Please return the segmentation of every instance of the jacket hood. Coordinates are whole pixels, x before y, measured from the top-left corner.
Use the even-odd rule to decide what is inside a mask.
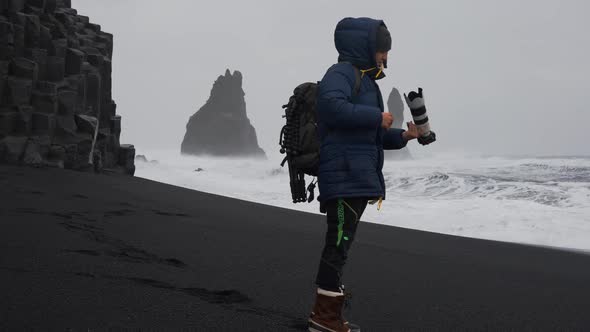
[[[339,53],[338,61],[351,63],[360,69],[368,69],[376,66],[375,58],[377,45],[377,31],[381,25],[385,26],[384,21],[368,18],[344,18],[337,24],[334,36],[335,44],[336,48]]]

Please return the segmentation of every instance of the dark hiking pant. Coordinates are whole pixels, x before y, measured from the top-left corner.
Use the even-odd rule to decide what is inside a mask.
[[[369,199],[363,198],[340,198],[325,202],[325,206],[327,214],[327,230],[325,238],[325,242],[319,266],[316,283],[319,287],[326,290],[338,292],[342,284],[341,280],[344,266],[347,260],[349,250],[352,244],[361,216],[367,205]]]

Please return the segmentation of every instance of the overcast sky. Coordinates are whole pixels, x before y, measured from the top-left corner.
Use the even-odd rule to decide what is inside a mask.
[[[590,1],[556,1],[457,1],[395,1],[337,1],[315,0],[282,1],[106,0],[73,0],[73,7],[114,35],[113,78],[113,95],[123,119],[122,142],[135,144],[138,150],[152,148],[180,148],[187,121],[207,100],[214,80],[228,68],[243,72],[248,116],[256,129],[261,147],[272,155],[278,150],[278,135],[283,122],[281,105],[285,103],[297,83],[320,80],[326,69],[338,59],[333,40],[333,29],[341,18],[366,16],[385,20],[392,35],[393,41],[386,78],[378,82],[386,98],[394,86],[404,92],[423,86],[432,127],[440,140],[425,149],[435,152],[458,151],[481,154],[590,155],[590,118],[588,94],[590,71]],[[416,143],[414,149],[423,148]]]

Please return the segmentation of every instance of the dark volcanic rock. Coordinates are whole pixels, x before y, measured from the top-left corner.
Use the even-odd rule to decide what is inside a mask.
[[[43,166],[44,161],[47,157],[50,149],[50,140],[47,136],[45,137],[40,137],[30,138],[25,149],[22,162],[26,165],[28,165],[36,167]]]
[[[4,160],[4,162],[12,164],[16,164],[20,162],[25,151],[27,141],[27,137],[17,137],[11,136],[0,140],[0,159]]]
[[[113,35],[101,31],[100,25],[90,23],[89,17],[77,15],[77,11],[71,8],[71,0],[0,0],[0,162],[41,166],[49,166],[83,170],[99,170],[103,168],[133,175],[134,150],[132,146],[120,146],[121,118],[116,115],[116,105],[111,96]],[[96,128],[100,128],[95,140]],[[94,161],[96,165],[88,165]]]
[[[143,155],[137,155],[135,158],[136,161],[147,163],[148,162],[147,158]]]
[[[135,149],[133,145],[125,144],[124,144],[120,146],[119,153],[119,162],[120,164],[125,166],[126,172],[130,175],[134,175],[135,169],[134,163]]]
[[[394,119],[392,126],[394,128],[402,128],[404,124],[404,104],[401,96],[399,92],[396,88],[393,88],[389,96],[387,104],[389,112],[391,113]]]
[[[89,134],[94,135],[98,122],[98,120],[94,117],[80,114],[75,116],[75,121],[77,126],[81,132],[84,132]]]
[[[392,126],[392,128],[402,128],[407,129],[405,125],[404,118],[404,103],[402,97],[397,89],[393,88],[389,96],[387,104],[389,112],[391,113],[394,119]],[[412,157],[407,147],[400,150],[389,150],[385,151],[385,157],[388,159],[407,159]]]
[[[228,69],[225,74],[217,79],[214,84],[209,99],[201,109],[191,117],[186,127],[187,131],[181,146],[181,153],[194,155],[205,154],[223,156],[250,156],[266,158],[266,154],[258,145],[256,133],[247,116],[246,111],[245,94],[242,88],[242,74],[237,70],[232,75]]]

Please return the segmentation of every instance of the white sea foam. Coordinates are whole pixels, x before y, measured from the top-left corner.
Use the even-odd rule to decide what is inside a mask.
[[[418,157],[412,160],[400,161],[386,161],[384,168],[387,190],[387,197],[380,211],[370,204],[362,217],[364,221],[449,234],[505,241],[590,250],[590,158],[517,158],[445,155],[441,156]],[[136,176],[193,189],[265,204],[315,213],[319,213],[318,202],[293,204],[290,195],[288,170],[279,166],[282,157],[278,154],[264,160],[181,156],[178,151],[158,150],[139,150],[137,154],[146,154],[149,159],[156,159],[158,163],[136,163]]]

